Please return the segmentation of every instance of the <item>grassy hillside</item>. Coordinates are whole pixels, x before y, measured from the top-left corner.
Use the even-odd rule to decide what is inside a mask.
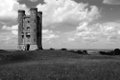
[[[28,52],[16,51],[10,51],[12,52],[6,51],[0,51],[0,79],[3,80],[120,80],[120,56],[116,56],[98,55],[82,55],[75,53],[64,51],[59,51],[61,50],[55,51],[46,50],[42,51],[32,51]]]

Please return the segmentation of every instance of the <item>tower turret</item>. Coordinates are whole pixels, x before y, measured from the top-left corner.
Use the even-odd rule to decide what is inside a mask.
[[[18,44],[19,46],[22,45],[23,41],[22,37],[23,33],[23,20],[25,15],[25,11],[23,10],[18,10]]]
[[[42,12],[38,12],[38,18],[37,16],[38,20],[38,23],[37,26],[38,24],[37,29],[37,46],[39,50],[42,50]]]
[[[36,44],[37,40],[37,32],[36,34],[37,30],[37,8],[31,8],[30,11],[30,23],[31,27],[30,31],[31,35],[31,44],[34,44],[32,45]]]

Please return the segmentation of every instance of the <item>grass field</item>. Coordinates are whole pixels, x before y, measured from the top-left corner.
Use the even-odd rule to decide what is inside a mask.
[[[0,80],[120,80],[120,56],[116,56],[100,55],[82,55],[75,53],[64,51],[56,50],[58,51],[43,50],[45,51],[35,51],[27,52],[17,51],[13,51],[9,52],[5,51],[0,52],[1,59],[0,62]]]

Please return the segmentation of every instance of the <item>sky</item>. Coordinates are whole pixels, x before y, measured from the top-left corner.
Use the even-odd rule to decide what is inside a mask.
[[[18,47],[17,43],[18,39],[17,32],[18,26],[17,19],[18,13],[17,13],[19,9],[22,9],[26,11],[26,14],[29,14],[29,9],[33,7],[39,8],[38,9],[38,10],[43,12],[43,31],[42,29],[43,37],[42,41],[43,47],[44,48],[61,48],[80,49],[109,49],[120,48],[120,0],[0,0],[0,49],[17,49]]]

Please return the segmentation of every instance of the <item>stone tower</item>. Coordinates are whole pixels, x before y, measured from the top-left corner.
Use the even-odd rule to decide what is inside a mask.
[[[31,8],[30,11],[30,15],[26,15],[24,10],[18,10],[18,25],[19,23],[18,28],[18,45],[20,50],[29,50],[30,45],[37,45],[37,48],[40,50],[42,50],[42,12],[38,12],[37,9],[38,8]]]

